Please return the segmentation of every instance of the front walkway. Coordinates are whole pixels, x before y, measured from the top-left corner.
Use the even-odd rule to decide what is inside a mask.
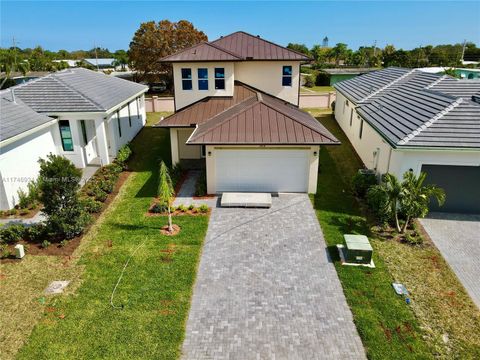
[[[469,215],[438,213],[430,213],[428,218],[420,219],[421,223],[428,234],[458,277],[476,305],[480,308],[480,215]]]
[[[197,206],[205,204],[211,207],[215,205],[216,201],[216,197],[200,199],[195,199],[194,197],[196,184],[201,174],[201,170],[188,170],[186,178],[178,192],[178,193],[173,203],[174,206],[184,205],[186,206],[193,205]]]
[[[216,208],[213,209],[200,263],[182,351],[184,359],[365,359],[365,354],[361,341],[355,327],[333,264],[328,259],[324,239],[308,196],[304,194],[284,194],[273,198],[272,209]]]

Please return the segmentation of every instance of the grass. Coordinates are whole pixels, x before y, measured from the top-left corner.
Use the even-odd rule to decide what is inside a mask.
[[[194,280],[202,244],[208,224],[208,216],[189,216],[175,217],[173,221],[181,227],[181,233],[174,237],[161,235],[159,230],[166,222],[166,217],[146,217],[145,214],[155,193],[158,160],[162,158],[169,164],[170,158],[168,131],[161,129],[156,129],[146,126],[131,144],[135,155],[130,163],[131,174],[118,196],[104,214],[100,223],[87,234],[78,250],[78,260],[72,268],[79,277],[77,289],[69,294],[46,298],[46,304],[31,310],[38,322],[30,336],[16,356],[20,359],[75,359],[79,358],[90,359],[100,358],[105,359],[171,359],[178,358],[181,344],[183,340]],[[35,290],[30,288],[30,283],[25,281],[25,291],[33,303],[48,282],[54,279],[72,279],[73,275],[64,272],[43,274],[39,272],[42,261],[31,258],[38,265],[30,270],[42,278]],[[141,243],[142,245],[130,261],[114,298],[114,303],[124,309],[115,309],[110,306],[110,296],[126,260]],[[149,114],[148,124],[156,123],[162,114]],[[10,271],[19,273],[22,269],[11,266]],[[16,318],[16,326],[25,319]],[[60,266],[61,262],[54,259],[54,263]],[[23,335],[28,335],[28,329],[24,329]],[[13,282],[7,290],[13,290]],[[17,296],[24,295],[19,289]]]
[[[326,93],[335,91],[335,89],[331,86],[314,86],[310,88],[304,87],[302,85],[301,89],[301,93]]]
[[[354,316],[354,320],[370,359],[427,359],[436,357],[469,359],[478,358],[480,346],[478,331],[480,327],[478,311],[463,289],[460,283],[434,246],[414,247],[394,241],[385,241],[370,231],[371,225],[350,190],[350,179],[362,165],[354,150],[332,116],[323,112],[310,111],[343,143],[339,146],[322,147],[320,153],[320,168],[317,193],[312,199],[333,260],[339,260],[334,245],[343,241],[343,234],[348,233],[368,234],[370,237],[374,252],[375,269],[345,267],[336,262],[336,268],[348,302]],[[412,293],[412,305],[407,305],[402,298],[394,293],[391,284],[394,280],[405,283]],[[443,339],[443,334],[448,334],[449,339],[446,344]]]

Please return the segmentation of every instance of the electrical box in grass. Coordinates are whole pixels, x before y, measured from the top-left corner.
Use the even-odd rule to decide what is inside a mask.
[[[344,235],[345,245],[345,252],[344,250],[345,257],[345,261],[349,263],[370,264],[372,259],[373,249],[371,246],[367,237],[363,235],[346,234]]]

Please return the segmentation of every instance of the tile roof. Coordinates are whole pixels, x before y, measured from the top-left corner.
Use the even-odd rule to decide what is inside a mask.
[[[11,88],[15,93],[16,97],[20,98],[23,102],[37,112],[49,113],[66,112],[103,112],[108,110],[135,95],[148,90],[147,86],[82,68],[74,68],[54,73],[18,86]]]
[[[458,80],[450,77],[427,73],[421,71],[393,68],[389,68],[338,83],[334,85],[339,91],[357,104],[357,112],[387,140],[395,147],[410,146],[431,147],[468,148],[480,149],[480,103],[473,101],[475,96],[480,95],[480,81],[474,80]],[[368,87],[372,87],[373,91],[365,91]],[[390,82],[386,82],[387,77]]]
[[[20,100],[18,98],[13,101],[10,91],[4,91],[1,93],[0,120],[0,141],[6,140],[27,131],[35,128],[51,121],[54,119],[38,113],[31,109]]]
[[[322,144],[339,144],[338,140],[312,116],[285,102],[272,96],[256,90],[236,81],[235,88],[235,96],[229,99],[210,97],[193,104],[173,115],[159,122],[157,126],[161,127],[198,126],[187,143],[192,144],[278,145],[283,144],[317,145]]]
[[[161,61],[169,62],[202,61],[236,61],[269,60],[298,60],[296,61],[310,60],[307,56],[296,51],[286,48],[245,32],[239,31],[210,42],[204,42],[166,57]]]

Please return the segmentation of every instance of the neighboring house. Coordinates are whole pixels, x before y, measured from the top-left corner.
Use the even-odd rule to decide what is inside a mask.
[[[85,62],[85,63],[101,70],[115,70],[115,61],[117,61],[113,58],[97,58],[99,59],[93,58],[87,58],[82,60]]]
[[[329,80],[329,85],[332,86],[338,82],[350,79],[363,74],[373,71],[378,70],[375,68],[333,68],[331,69],[322,69],[321,71],[328,74]]]
[[[1,102],[0,121],[0,189],[2,210],[12,208],[18,200],[18,189],[26,189],[26,183],[36,178],[39,170],[38,159],[50,153],[62,155],[72,161],[77,168],[84,168],[90,164],[107,165],[116,156],[120,147],[129,142],[144,125],[146,120],[144,100],[144,93],[149,89],[145,86],[81,68],[76,68],[58,72],[0,92]]]
[[[62,59],[61,59],[59,60],[53,60],[54,63],[61,63],[63,62],[67,64],[69,68],[79,67],[78,66],[78,62],[81,62],[81,60]]]
[[[403,173],[410,170],[417,174],[423,171],[427,173],[427,182],[436,184],[445,189],[447,194],[446,204],[438,210],[454,212],[480,213],[480,80],[460,80],[445,76],[427,73],[414,69],[388,68],[335,84],[337,95],[335,110],[336,119],[367,168],[374,169],[378,174],[392,173],[401,178]]]
[[[176,113],[160,121],[157,126],[170,128],[172,163],[195,159],[198,165],[206,167],[208,193],[212,194],[227,191],[300,192],[316,193],[317,184],[319,146],[325,144],[339,144],[338,140],[312,116],[298,109],[300,73],[300,63],[307,59],[304,55],[243,32],[237,32],[211,42],[204,42],[163,59],[163,61],[173,63],[175,102]]]

